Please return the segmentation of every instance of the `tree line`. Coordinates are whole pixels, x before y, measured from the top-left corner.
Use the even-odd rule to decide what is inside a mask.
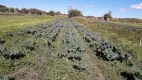
[[[39,9],[35,8],[29,8],[31,9],[24,8],[18,9],[20,8],[14,8],[10,7],[10,8],[3,5],[0,5],[0,12],[5,12],[6,13],[7,12],[12,13],[16,13],[29,14],[33,14],[42,15],[43,13],[51,16],[59,15],[63,14],[62,13],[58,11],[56,12],[52,10],[48,11],[50,12],[43,11]],[[76,9],[71,9],[69,10],[68,11],[68,15],[70,18],[76,16],[83,16],[82,12],[80,10]]]
[[[29,8],[31,9],[24,8],[18,9],[20,8],[14,8],[10,7],[10,8],[3,5],[0,5],[0,12],[2,12],[6,13],[7,12],[12,13],[16,13],[29,14],[33,14],[42,15],[43,13],[49,15],[53,16],[57,15],[61,15],[62,13],[58,11],[56,12],[52,10],[48,12],[35,8]]]

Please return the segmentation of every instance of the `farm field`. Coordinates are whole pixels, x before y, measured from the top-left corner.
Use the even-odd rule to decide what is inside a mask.
[[[8,77],[12,78],[16,80],[68,80],[118,80],[127,80],[127,76],[123,75],[123,73],[131,73],[133,72],[131,64],[131,61],[139,62],[141,59],[140,52],[135,57],[133,52],[128,52],[131,48],[124,49],[123,46],[127,46],[121,44],[117,45],[117,43],[113,43],[112,39],[109,39],[109,34],[112,34],[112,32],[106,35],[104,34],[98,34],[103,32],[100,26],[96,27],[95,24],[92,24],[94,27],[91,26],[91,23],[83,24],[83,20],[75,18],[71,19],[67,18],[56,19],[52,17],[40,17],[40,19],[37,19],[39,17],[35,17],[35,23],[31,23],[27,24],[27,27],[21,25],[19,26],[17,25],[15,29],[11,31],[9,28],[0,28],[5,31],[1,34],[0,39],[0,75],[6,75],[2,77]],[[122,41],[123,40],[127,39],[127,37],[123,37]],[[137,48],[138,52],[142,49],[141,48]],[[25,24],[26,20],[20,23]],[[138,43],[134,46],[138,47]],[[133,47],[132,50],[137,51]],[[109,31],[106,25],[106,30]],[[81,26],[81,24],[84,25],[85,26]],[[32,25],[33,27],[28,26]],[[29,16],[26,18],[30,18]],[[98,25],[100,25],[98,21]],[[31,19],[32,20],[33,16]],[[42,21],[44,22],[39,22]]]
[[[141,27],[135,27],[134,25],[128,24],[126,25],[122,23],[114,23],[103,21],[97,21],[92,19],[76,18],[72,19],[75,21],[76,21],[83,26],[88,30],[91,32],[95,33],[99,35],[103,38],[108,41],[113,45],[118,46],[122,48],[126,51],[131,54],[133,58],[132,58],[135,63],[136,64],[140,66],[141,65],[141,61],[142,57],[141,56],[142,48],[139,43],[140,37],[141,39],[142,31]],[[102,73],[103,71],[104,73],[113,75],[114,74],[113,71],[108,72],[110,71],[108,70],[114,69],[112,70],[117,71],[117,68],[115,67],[111,67],[105,66],[110,63],[106,62],[105,63],[104,60],[102,65],[101,61],[99,65],[101,69],[102,66],[106,68],[102,69]],[[131,80],[131,78],[127,79],[129,80],[129,79]],[[99,59],[98,63],[100,61]]]
[[[142,80],[142,15],[140,14],[142,11],[142,4],[141,0],[89,0],[85,1],[79,0],[66,0],[62,1],[58,0],[19,0],[1,0],[0,5],[0,80]]]
[[[117,23],[113,23],[104,21],[98,21],[90,19],[76,18],[74,18],[74,20],[81,24],[87,29],[92,32],[99,34],[99,35],[110,42],[114,45],[120,46],[124,48],[125,50],[130,52],[134,57],[135,60],[137,61],[141,61],[142,59],[141,55],[142,49],[142,47],[140,47],[139,43],[142,33],[142,28],[141,30],[142,25],[141,27],[137,27],[137,29],[134,25],[128,24],[130,25],[126,25],[122,23],[123,24],[119,23],[121,24]],[[83,22],[86,21],[85,23]]]
[[[50,16],[38,16],[34,15],[36,16],[32,15],[23,15],[19,16],[15,15],[0,15],[0,32],[4,32],[13,30],[25,27],[29,26],[33,26],[41,23],[46,23],[51,20],[54,18]]]

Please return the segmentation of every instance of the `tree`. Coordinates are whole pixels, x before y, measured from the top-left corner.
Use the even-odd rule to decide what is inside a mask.
[[[0,11],[5,12],[5,7],[0,9],[2,10]]]
[[[17,13],[21,13],[21,10],[17,8],[16,7],[14,12]]]
[[[3,8],[7,6],[1,5],[0,4],[0,8]]]
[[[6,10],[5,11],[6,6],[2,5],[0,5],[0,10],[1,12],[5,12]]]
[[[27,14],[29,10],[25,8],[22,8],[21,11],[22,13]]]
[[[105,14],[104,16],[104,20],[108,21],[109,18],[111,21],[112,17],[110,14]]]
[[[42,11],[41,10],[37,10],[37,15],[42,15]]]
[[[70,18],[76,16],[82,16],[82,12],[80,10],[74,9],[70,9],[68,12],[69,19]]]
[[[57,10],[56,15],[60,15],[62,14],[58,11]]]
[[[55,16],[55,13],[53,10],[49,11],[48,15],[49,14],[51,16]]]
[[[5,12],[9,12],[9,8],[5,7]]]
[[[42,13],[43,11],[39,9],[33,8],[29,9],[28,12],[30,12],[32,14],[42,15]]]
[[[29,12],[32,14],[36,14],[37,13],[35,8],[31,8],[30,10],[29,8]]]
[[[10,10],[8,9],[10,8],[5,7],[1,8],[1,11],[4,12],[8,12]]]
[[[14,13],[15,9],[13,8],[9,8],[9,11],[12,13]]]

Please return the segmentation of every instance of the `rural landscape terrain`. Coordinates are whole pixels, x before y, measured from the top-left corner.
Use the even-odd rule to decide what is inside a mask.
[[[62,12],[58,11],[51,10],[47,12],[40,9],[34,8],[23,8],[19,9],[19,8],[8,7],[0,3],[0,80],[142,80],[142,19],[136,18],[113,18],[112,13],[114,12],[110,11],[106,12],[102,17],[89,16],[85,16],[81,10],[73,8],[70,5],[67,9],[67,13],[63,14]]]

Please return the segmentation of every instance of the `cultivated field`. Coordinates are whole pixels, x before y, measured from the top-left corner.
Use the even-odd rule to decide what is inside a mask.
[[[140,40],[142,36],[141,37],[142,33],[142,26],[138,25],[128,24],[122,23],[110,22],[102,21],[98,21],[91,19],[75,18],[74,19],[74,20],[81,24],[87,29],[90,31],[98,34],[102,37],[110,42],[114,45],[120,46],[127,51],[133,55],[135,60],[137,61],[141,61],[142,60],[142,56],[141,51],[142,53],[142,47],[140,47]]]
[[[0,75],[6,75],[1,78],[8,78],[8,76],[16,80],[126,80],[130,78],[132,79],[134,78],[132,74],[135,74],[132,68],[133,66],[141,63],[142,59],[142,47],[140,47],[139,42],[140,38],[142,34],[142,29],[130,26],[120,24],[105,22],[80,18],[72,18],[74,19],[64,18],[56,19],[52,17],[40,16],[0,16],[0,30],[2,34],[0,34]]]

